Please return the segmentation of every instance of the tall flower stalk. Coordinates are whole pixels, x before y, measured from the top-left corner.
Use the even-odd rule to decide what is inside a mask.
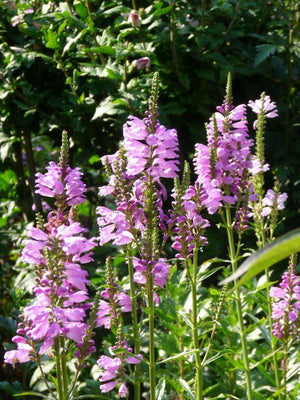
[[[93,260],[91,250],[95,245],[94,241],[83,237],[84,230],[76,219],[76,206],[84,202],[86,188],[81,179],[82,174],[78,168],[72,169],[68,164],[68,139],[66,133],[63,133],[62,148],[59,163],[50,162],[46,174],[37,173],[36,179],[36,192],[43,196],[55,199],[55,208],[49,212],[46,224],[41,216],[37,216],[37,227],[33,227],[29,230],[28,237],[23,243],[22,260],[35,266],[36,280],[37,284],[33,289],[35,297],[31,304],[25,307],[21,314],[16,336],[11,340],[19,346],[17,350],[8,351],[5,355],[5,362],[10,363],[36,361],[41,371],[43,379],[51,395],[55,399],[64,400],[72,397],[75,387],[75,383],[70,385],[66,358],[68,345],[74,343],[79,350],[74,356],[79,359],[85,359],[95,350],[94,343],[91,338],[91,327],[85,321],[89,307],[87,286],[89,282],[87,278],[87,272],[80,266]],[[41,360],[43,356],[52,356],[53,351],[56,364],[56,395],[43,371]],[[77,363],[77,376],[83,364]]]
[[[295,274],[296,256],[294,255],[290,257],[290,261],[288,269],[283,275],[279,287],[274,286],[270,290],[270,295],[273,300],[272,307],[272,321],[273,319],[272,331],[273,335],[277,338],[282,347],[283,352],[282,365],[282,381],[284,398],[288,400],[287,375],[289,367],[289,352],[291,347],[299,340],[300,330],[300,278]]]
[[[265,133],[266,119],[278,116],[276,106],[266,94],[262,93],[260,99],[255,101],[249,101],[248,105],[257,115],[257,119],[254,123],[254,128],[256,131],[256,150],[253,162],[252,172],[253,174],[253,182],[254,190],[258,197],[257,201],[253,203],[252,207],[253,211],[254,225],[257,241],[258,248],[262,248],[266,245],[267,241],[272,241],[274,238],[274,230],[277,224],[278,214],[278,209],[283,209],[283,204],[286,198],[286,194],[280,194],[276,184],[273,190],[269,190],[265,196],[264,185],[264,173],[269,169],[269,165],[265,163],[264,139]],[[275,376],[276,389],[279,391],[281,387],[280,380],[280,372],[278,366],[275,338],[271,336],[272,320],[272,305],[269,286],[266,290],[267,295],[268,319],[270,334],[271,349],[273,354],[272,359],[272,365],[274,370]],[[265,268],[265,278],[267,283],[270,283],[270,276],[269,269]],[[266,235],[266,231],[269,231],[269,239]],[[277,398],[282,399],[281,392]],[[269,216],[271,216],[268,221],[265,220]]]
[[[101,187],[99,191],[100,195],[105,195],[109,194],[114,196],[117,208],[113,210],[103,206],[98,207],[98,223],[100,230],[100,244],[104,244],[109,241],[118,246],[124,246],[127,256],[127,261],[130,280],[130,293],[132,304],[133,337],[135,349],[140,349],[139,324],[137,317],[137,291],[146,298],[147,310],[149,317],[148,331],[149,337],[149,361],[150,399],[154,400],[156,383],[155,372],[155,345],[154,336],[155,304],[159,304],[159,298],[156,291],[157,287],[164,288],[169,272],[169,267],[166,259],[160,256],[166,240],[161,241],[159,229],[166,231],[165,223],[166,217],[163,209],[163,205],[167,192],[160,178],[173,178],[177,176],[178,166],[178,143],[176,131],[167,129],[158,122],[158,74],[155,74],[148,109],[143,120],[131,116],[123,128],[124,139],[120,149],[116,154],[102,157],[109,177],[108,185]],[[134,398],[138,399],[140,391],[140,368],[136,366],[134,387],[137,392]]]
[[[208,145],[197,144],[194,162],[200,198],[209,214],[220,213],[223,224],[226,228],[227,233],[231,266],[233,273],[237,268],[237,262],[239,255],[243,230],[247,227],[248,211],[248,201],[255,198],[250,181],[249,171],[252,165],[251,152],[252,141],[249,137],[246,116],[246,105],[242,104],[236,107],[232,106],[231,79],[229,74],[226,91],[226,95],[223,105],[217,108],[217,112],[212,117],[207,125],[207,133]],[[235,289],[236,306],[241,340],[247,395],[248,400],[253,399],[250,367],[243,316],[242,304],[239,289]],[[238,236],[237,245],[233,232],[237,231]]]
[[[192,341],[195,354],[195,396],[196,400],[203,400],[203,366],[200,352],[199,323],[198,319],[199,309],[199,304],[197,296],[197,292],[199,272],[198,258],[200,249],[207,243],[205,236],[203,236],[205,229],[209,226],[209,222],[200,215],[203,209],[199,194],[199,184],[194,186],[190,185],[190,171],[188,163],[185,164],[182,181],[180,184],[178,177],[175,181],[173,208],[169,225],[173,225],[174,238],[174,242],[172,246],[177,252],[176,257],[183,259],[189,281],[191,292],[191,311]]]

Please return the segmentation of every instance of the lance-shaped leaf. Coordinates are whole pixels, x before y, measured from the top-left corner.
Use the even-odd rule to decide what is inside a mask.
[[[228,283],[237,279],[241,276],[244,275],[237,284],[238,287],[271,266],[295,253],[300,252],[300,229],[296,229],[280,237],[256,252],[244,261],[241,265],[232,275],[220,282],[221,285]]]

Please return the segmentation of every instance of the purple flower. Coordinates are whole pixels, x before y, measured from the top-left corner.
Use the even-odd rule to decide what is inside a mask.
[[[250,100],[247,105],[251,108],[254,113],[259,114],[263,113],[267,118],[273,118],[278,116],[278,113],[276,107],[276,103],[271,101],[270,96],[266,95],[262,98],[254,101]]]
[[[86,311],[91,305],[85,301],[89,299],[86,286],[90,283],[87,277],[88,273],[81,268],[81,263],[86,263],[92,260],[91,250],[95,245],[94,240],[85,238],[82,234],[84,230],[79,223],[73,221],[73,214],[72,205],[79,204],[84,200],[83,195],[85,187],[81,180],[81,174],[77,168],[73,170],[69,167],[63,168],[53,162],[47,167],[48,172],[44,175],[38,173],[37,187],[40,194],[55,197],[57,201],[58,210],[49,213],[47,222],[41,227],[33,227],[28,230],[28,237],[23,243],[22,260],[37,267],[36,285],[33,289],[35,297],[30,305],[26,306],[22,311],[17,332],[19,336],[15,340],[19,348],[12,353],[8,352],[6,356],[7,362],[24,362],[34,358],[34,353],[45,354],[50,353],[56,337],[63,336],[77,343],[82,341],[88,326],[84,321],[86,315]]]
[[[154,285],[163,288],[169,275],[169,271],[170,267],[167,263],[167,260],[164,258],[160,258],[156,261],[152,261],[148,262],[145,260],[134,258],[133,260],[133,264],[135,271],[133,280],[139,284],[144,285],[148,278],[150,272],[154,277]]]
[[[264,217],[270,215],[273,209],[280,210],[284,209],[284,204],[287,199],[287,195],[286,193],[278,194],[280,193],[275,193],[273,189],[269,189],[266,194],[262,201],[263,208],[261,214]]]
[[[120,316],[120,311],[125,312],[130,312],[132,308],[131,302],[131,298],[127,294],[120,292],[118,287],[116,287],[107,289],[101,292],[101,294],[106,300],[101,299],[99,302],[97,314],[96,325],[97,327],[104,326],[104,328],[109,329],[111,328],[111,323],[112,319],[116,319]]]
[[[136,10],[132,10],[129,15],[128,18],[128,22],[132,24],[135,27],[140,27],[141,25],[141,19],[137,11]]]
[[[46,174],[36,173],[36,193],[46,197],[53,197],[59,200],[63,195],[66,199],[67,206],[82,204],[85,200],[84,194],[86,190],[86,185],[81,181],[82,174],[79,168],[72,169],[68,165],[65,172],[59,163],[58,165],[54,162],[50,162],[48,167],[46,168],[48,172]]]
[[[124,381],[124,370],[126,363],[131,364],[135,364],[140,363],[143,357],[139,353],[138,358],[128,355],[128,353],[121,353],[116,356],[110,357],[103,354],[97,362],[101,369],[100,377],[99,379],[102,384],[100,386],[100,390],[105,393],[110,391],[120,384],[119,391],[120,397],[126,397],[128,390]],[[124,339],[121,345],[109,349],[112,351],[116,350],[119,348],[125,348],[130,354],[132,351],[132,349],[128,347],[127,343]]]
[[[144,57],[137,59],[132,62],[132,67],[137,69],[138,70],[148,68],[150,67],[150,58],[148,57]]]
[[[177,133],[175,129],[168,129],[161,125],[157,122],[154,133],[149,134],[148,129],[148,119],[143,120],[130,116],[127,123],[123,125],[124,145],[128,162],[127,167],[127,171],[128,175],[138,175],[144,171],[154,177],[161,178],[172,178],[176,177],[179,170],[178,165],[178,144]]]
[[[214,214],[223,204],[235,205],[243,193],[250,188],[246,178],[252,165],[251,158],[251,147],[253,142],[248,136],[248,131],[246,115],[246,105],[242,104],[234,107],[225,104],[223,107],[217,107],[218,110],[211,119],[207,127],[208,146],[201,144],[197,144],[194,160],[195,171],[197,176],[196,181],[199,185],[200,191],[200,199],[202,203],[207,209],[210,214]]]
[[[299,336],[300,332],[299,318],[300,316],[300,280],[298,276],[296,276],[294,272],[289,270],[283,274],[282,280],[279,285],[281,287],[272,287],[270,290],[270,296],[274,298],[272,309],[273,328],[272,333],[278,338],[287,338],[290,336]]]

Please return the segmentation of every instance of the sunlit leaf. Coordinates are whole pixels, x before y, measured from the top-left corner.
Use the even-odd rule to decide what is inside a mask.
[[[243,284],[266,269],[280,261],[300,251],[300,229],[296,229],[280,237],[264,247],[264,248],[256,252],[244,261],[238,269],[231,275],[227,278],[223,280],[220,284],[225,284],[237,279],[244,274],[244,275],[237,285],[238,286]]]

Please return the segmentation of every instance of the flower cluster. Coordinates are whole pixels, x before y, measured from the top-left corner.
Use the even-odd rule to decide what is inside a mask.
[[[79,222],[74,221],[74,214],[72,206],[83,202],[85,187],[81,179],[81,172],[77,169],[72,169],[67,165],[50,163],[45,174],[38,173],[36,185],[39,193],[56,199],[56,204],[62,205],[57,211],[50,211],[46,225],[40,219],[37,227],[33,227],[29,230],[28,237],[23,243],[25,246],[22,252],[22,260],[35,266],[37,276],[36,280],[37,284],[33,289],[35,297],[32,303],[24,308],[18,326],[17,335],[12,339],[18,346],[17,350],[8,351],[5,355],[5,361],[9,363],[24,362],[39,354],[49,354],[56,338],[65,337],[77,343],[81,342],[88,325],[84,322],[86,311],[91,305],[87,302],[88,294],[86,286],[89,282],[86,271],[81,268],[81,264],[87,263],[93,260],[91,250],[95,245],[94,241],[83,236],[84,231]],[[41,346],[37,349],[39,342]]]
[[[178,143],[177,134],[175,129],[167,129],[157,121],[153,132],[149,133],[149,128],[151,117],[148,113],[146,118],[143,120],[130,116],[127,123],[123,126],[124,143],[123,143],[128,162],[127,169],[128,175],[138,176],[142,171],[156,178],[173,178],[177,176],[178,168]]]
[[[101,292],[101,296],[104,298],[99,301],[96,323],[96,327],[104,326],[104,328],[109,329],[111,328],[111,321],[119,319],[120,311],[125,312],[131,312],[131,299],[125,292],[120,292],[119,288],[115,287],[114,289],[108,288]]]
[[[295,274],[293,270],[289,270],[283,274],[282,280],[279,285],[279,287],[272,287],[270,290],[270,294],[274,299],[272,307],[272,317],[274,321],[272,333],[278,338],[299,337],[300,331],[300,326],[299,322],[300,314],[300,278]]]
[[[173,207],[168,225],[172,227],[172,232],[174,236],[172,248],[177,251],[176,257],[187,259],[191,257],[194,249],[207,244],[207,239],[203,234],[205,229],[210,226],[209,221],[201,216],[203,205],[201,204],[199,190],[199,184],[196,183],[195,186],[189,185],[189,169],[185,170],[183,176],[183,181],[181,186],[178,180],[176,181],[175,188],[173,192],[174,201],[172,202]]]
[[[210,214],[214,214],[222,204],[228,204],[232,205],[236,204],[247,188],[249,190],[248,171],[251,166],[251,147],[254,143],[248,136],[248,129],[246,115],[246,105],[242,104],[236,107],[225,104],[221,107],[217,107],[218,112],[215,113],[207,126],[208,145],[197,144],[194,162],[195,170],[197,177],[197,182],[201,187],[200,198],[202,203],[207,209]]]
[[[285,193],[277,193],[273,191],[275,190],[269,189],[266,194],[262,201],[262,204],[263,208],[261,212],[261,216],[265,217],[271,214],[272,210],[280,210],[284,209],[284,204],[287,199],[287,194]]]
[[[271,102],[270,96],[263,94],[262,98],[254,101],[250,100],[247,105],[252,109],[252,111],[258,115],[260,114],[264,115],[265,118],[273,118],[278,116],[278,112],[277,111],[275,102]],[[253,124],[254,129],[257,129],[258,125],[258,120],[255,120],[254,125]]]
[[[72,169],[69,165],[65,170],[62,165],[58,165],[54,162],[50,162],[48,167],[46,167],[47,173],[45,174],[37,173],[36,193],[46,197],[53,197],[57,199],[57,201],[64,200],[68,206],[77,205],[83,203],[85,200],[84,194],[86,191],[86,187],[82,180],[82,173],[79,168]]]
[[[131,356],[132,350],[127,344],[126,340],[122,340],[120,344],[109,349],[112,354],[112,358],[103,354],[97,362],[101,369],[100,377],[99,379],[101,383],[100,389],[104,394],[112,390],[119,384],[119,393],[120,397],[126,397],[128,393],[128,389],[125,382],[125,369],[126,364],[137,364],[141,362],[143,358],[142,355]],[[119,353],[115,356],[114,353],[117,349],[122,349],[126,350],[126,353]]]
[[[112,173],[109,184],[100,188],[99,192],[103,195],[112,194],[115,198],[117,209],[112,210],[104,206],[99,206],[97,212],[99,216],[98,223],[100,230],[100,245],[111,241],[116,245],[124,245],[136,242],[138,238],[143,238],[147,229],[147,215],[146,211],[149,200],[149,186],[152,192],[151,208],[156,209],[157,216],[161,227],[165,228],[166,217],[163,210],[163,202],[166,197],[166,189],[159,179],[176,177],[178,170],[178,143],[177,134],[174,129],[167,129],[163,126],[148,111],[144,120],[131,116],[123,128],[124,139],[123,144],[123,150],[111,156],[106,156],[102,158],[111,169]],[[149,273],[155,275],[155,285],[163,287],[169,270],[165,259],[148,260],[146,256],[143,260],[134,260],[135,272],[134,280],[139,283],[144,284]]]

